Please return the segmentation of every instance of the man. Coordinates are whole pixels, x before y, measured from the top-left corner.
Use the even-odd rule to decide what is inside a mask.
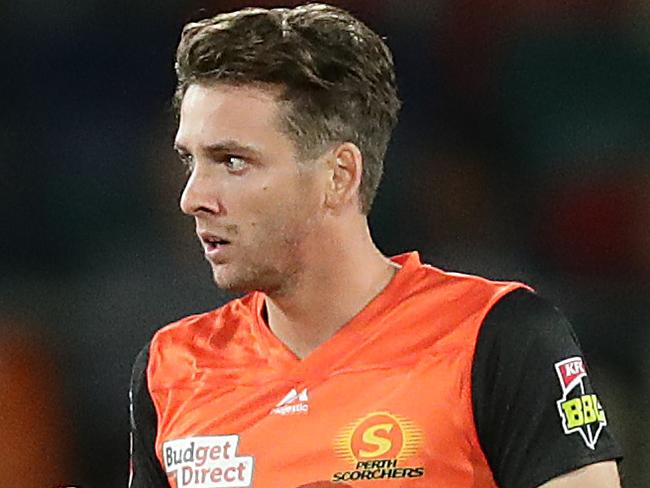
[[[475,487],[617,487],[617,449],[608,432],[606,415],[590,384],[581,354],[565,318],[525,286],[445,272],[420,263],[417,252],[386,259],[373,243],[366,220],[382,173],[382,162],[399,107],[391,55],[379,36],[342,9],[314,4],[290,9],[247,9],[186,25],[177,52],[179,126],[174,145],[190,174],[180,202],[183,212],[192,217],[218,287],[246,294],[216,310],[182,319],[159,330],[135,362],[132,384],[132,487],[304,487],[308,486]]]

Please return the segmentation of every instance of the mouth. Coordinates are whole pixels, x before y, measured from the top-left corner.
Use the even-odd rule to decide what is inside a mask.
[[[231,241],[220,236],[215,234],[202,232],[198,234],[200,239],[206,253],[210,254],[223,250],[227,246],[231,244]]]

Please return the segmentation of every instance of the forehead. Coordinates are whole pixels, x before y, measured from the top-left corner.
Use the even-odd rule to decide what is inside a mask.
[[[204,145],[213,143],[215,138],[237,140],[241,138],[261,137],[265,136],[278,137],[281,106],[279,100],[280,89],[272,86],[265,87],[254,85],[237,86],[222,84],[192,84],[187,89],[181,103],[179,125],[176,137],[176,144],[182,146]]]

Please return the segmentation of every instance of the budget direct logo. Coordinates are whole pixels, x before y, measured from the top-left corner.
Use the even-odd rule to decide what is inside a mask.
[[[250,487],[252,483],[254,460],[253,456],[237,456],[237,450],[239,435],[227,435],[225,436],[211,436],[193,437],[168,441],[164,442],[162,448],[163,460],[167,474],[175,477],[177,488],[235,488]]]
[[[422,432],[415,423],[404,417],[387,412],[373,412],[345,426],[336,436],[334,442],[334,449],[337,456],[349,463],[350,469],[335,473],[332,477],[332,482],[410,478],[416,478],[424,476],[424,466],[410,464],[409,460],[418,452],[423,440]]]
[[[589,448],[594,449],[603,428],[607,423],[604,410],[597,396],[590,391],[587,379],[587,374],[581,357],[573,357],[556,363],[555,368],[562,390],[562,398],[557,401],[557,406],[562,422],[563,431],[568,435],[578,433]]]

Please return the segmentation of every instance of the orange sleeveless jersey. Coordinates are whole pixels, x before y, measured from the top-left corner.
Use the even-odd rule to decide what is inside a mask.
[[[493,282],[477,277],[445,272],[421,263],[416,252],[393,258],[402,267],[386,289],[334,336],[301,361],[272,334],[262,318],[265,296],[255,292],[209,313],[189,317],[161,329],[152,339],[147,373],[150,393],[158,415],[156,452],[173,488],[234,487],[291,488],[307,486],[429,487],[434,486],[496,487],[491,471],[479,445],[472,408],[471,377],[472,359],[481,322],[494,303],[503,295],[524,285],[516,283]]]

